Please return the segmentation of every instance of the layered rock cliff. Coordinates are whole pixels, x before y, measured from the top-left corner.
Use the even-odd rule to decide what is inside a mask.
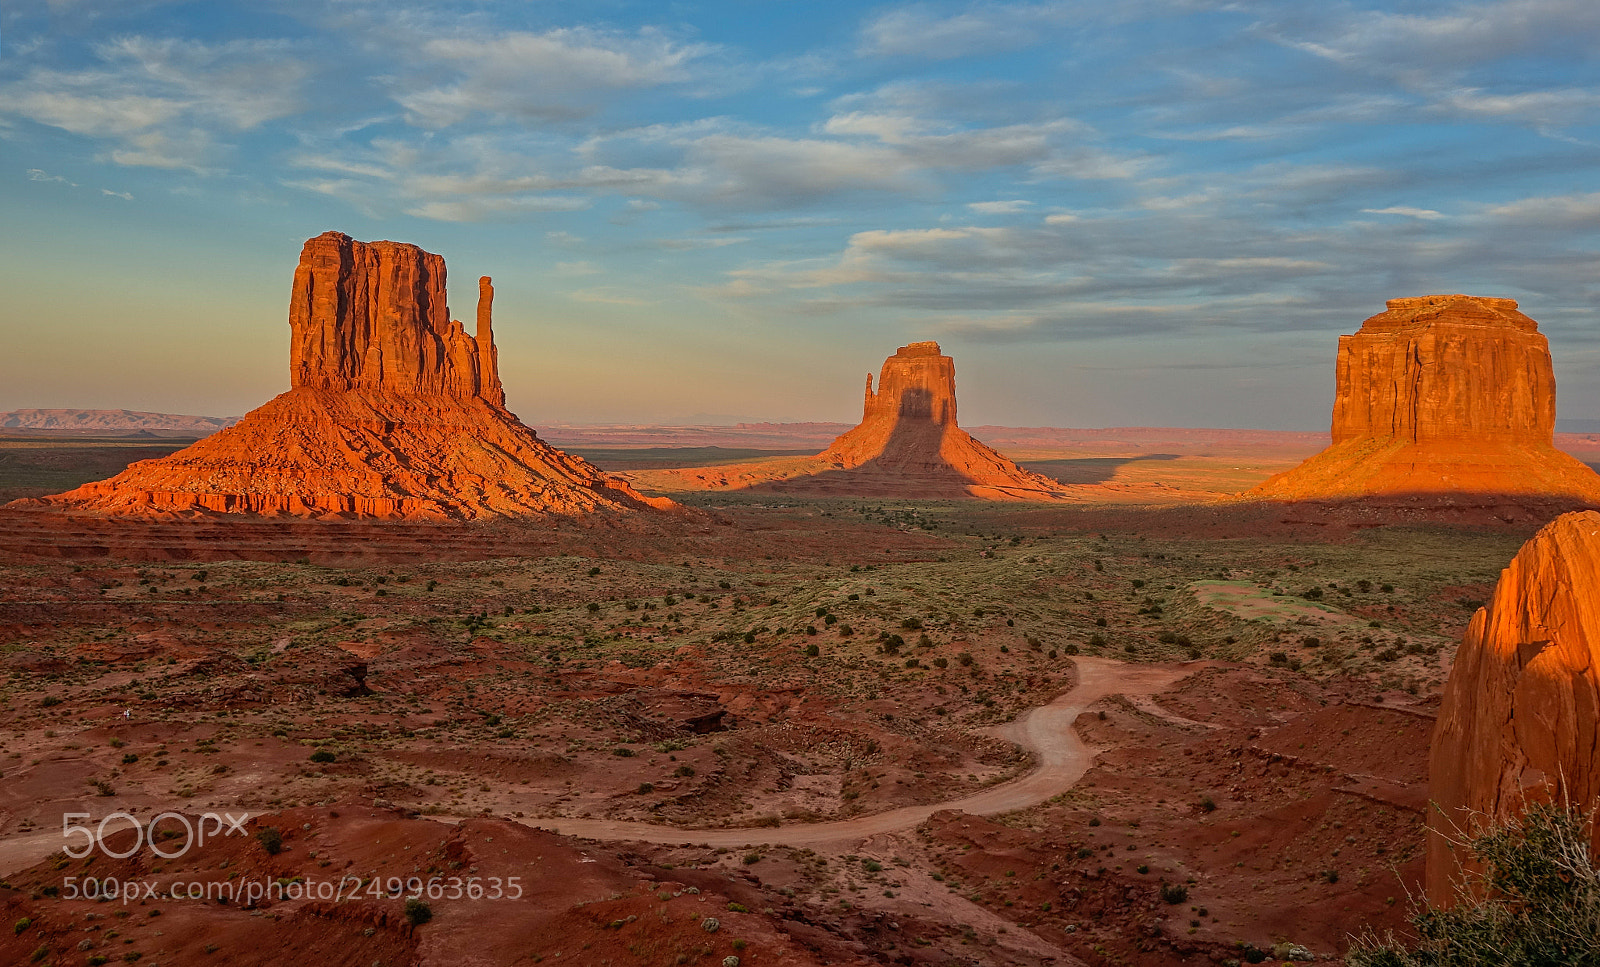
[[[1502,573],[1490,602],[1473,617],[1456,656],[1433,735],[1430,757],[1430,800],[1426,877],[1429,898],[1438,904],[1450,901],[1452,879],[1470,858],[1456,846],[1481,823],[1515,816],[1531,800],[1564,801],[1585,810],[1600,804],[1600,513],[1589,511],[1562,515],[1529,540]]]
[[[671,501],[648,498],[582,460],[549,446],[505,408],[492,332],[492,284],[487,276],[480,280],[476,336],[448,316],[444,259],[406,243],[361,243],[335,231],[306,241],[294,279],[290,303],[291,389],[246,415],[239,423],[165,458],[136,463],[117,476],[44,500],[48,503],[114,514],[209,512],[423,519],[459,519],[672,508]]]
[[[447,277],[444,259],[410,244],[385,241],[363,243],[331,230],[306,242],[295,274],[290,306],[292,388],[358,390],[504,401],[497,377],[492,372],[493,347],[489,305],[480,305],[476,339],[450,318],[446,294]],[[479,300],[492,303],[492,289],[484,279]]]
[[[1247,497],[1290,501],[1382,497],[1427,500],[1450,495],[1500,495],[1556,498],[1580,505],[1600,505],[1600,475],[1554,447],[1555,386],[1547,341],[1533,320],[1517,310],[1515,301],[1453,294],[1389,300],[1385,311],[1366,320],[1356,334],[1340,337],[1336,371],[1336,394],[1332,417],[1332,446],[1290,471],[1275,476],[1247,493]]]

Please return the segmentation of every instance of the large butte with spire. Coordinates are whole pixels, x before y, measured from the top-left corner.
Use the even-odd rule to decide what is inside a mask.
[[[244,417],[239,423],[168,457],[136,463],[117,476],[46,499],[47,503],[97,514],[152,515],[211,513],[416,519],[464,519],[673,509],[672,501],[645,497],[623,482],[545,443],[505,408],[493,338],[491,279],[480,278],[476,336],[449,315],[444,258],[407,243],[357,241],[339,232],[327,232],[304,243],[290,299],[290,389]]]

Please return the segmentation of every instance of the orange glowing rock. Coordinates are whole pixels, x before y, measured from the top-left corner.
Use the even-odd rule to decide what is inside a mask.
[[[1054,480],[1024,469],[969,435],[957,426],[954,362],[932,341],[905,345],[885,361],[874,393],[871,374],[867,378],[862,421],[816,456],[778,462],[669,471],[651,475],[669,487],[720,489],[759,488],[791,493],[922,498],[980,498],[1004,500],[1060,500],[1070,491]]]
[[[492,334],[490,279],[481,278],[476,338],[448,316],[444,260],[413,245],[386,241],[362,243],[334,231],[306,241],[294,279],[290,310],[292,387],[234,425],[166,458],[137,462],[119,475],[46,499],[48,503],[106,513],[215,512],[413,519],[466,519],[676,507],[670,501],[648,498],[582,460],[549,446],[505,408]]]
[[[958,428],[954,362],[934,341],[906,345],[884,361],[875,394],[870,373],[867,378],[862,423],[835,440],[818,458],[835,469],[855,471],[859,475],[889,478],[936,489],[942,486],[970,495],[1006,499],[1050,499],[1066,489],[1051,479],[1025,470]]]
[[[1450,901],[1452,879],[1470,858],[1452,846],[1484,822],[1518,815],[1529,800],[1562,800],[1586,811],[1600,803],[1600,513],[1586,511],[1561,515],[1526,543],[1501,575],[1490,602],[1475,615],[1457,652],[1433,735],[1430,759],[1430,800],[1426,877],[1429,899],[1441,903]]]
[[[1478,494],[1551,497],[1600,506],[1600,475],[1554,447],[1555,387],[1548,344],[1532,319],[1518,311],[1514,300],[1452,294],[1388,300],[1387,310],[1366,320],[1356,334],[1339,337],[1331,446],[1294,469],[1274,476],[1244,496],[1287,501],[1382,497],[1427,499],[1429,495]]]

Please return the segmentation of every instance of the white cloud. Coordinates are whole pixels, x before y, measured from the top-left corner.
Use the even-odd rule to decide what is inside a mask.
[[[247,131],[300,110],[302,87],[310,68],[292,54],[287,43],[267,41],[235,41],[212,45],[191,41],[128,36],[95,46],[98,66],[76,70],[38,68],[0,88],[0,115],[18,117],[111,143],[110,159],[122,165],[203,170],[217,161],[219,135]]]
[[[862,29],[860,44],[862,52],[873,55],[944,59],[1022,48],[1043,42],[1041,31],[1065,23],[1070,15],[1069,5],[1058,3],[1026,4],[987,3],[973,6],[959,13],[947,14],[928,4],[915,4],[888,11],[869,21]]]
[[[1521,225],[1554,227],[1561,226],[1581,226],[1600,227],[1600,192],[1552,196],[1535,196],[1488,207],[1483,213],[1491,220]]]
[[[1033,204],[1029,201],[1018,199],[968,203],[966,207],[981,214],[1008,214],[1017,213],[1025,210]]]
[[[706,136],[687,144],[686,158],[691,168],[702,169],[704,176],[695,180],[707,183],[706,200],[735,205],[784,206],[855,190],[914,191],[932,187],[904,154],[887,147],[826,140],[726,134]]]
[[[692,62],[712,50],[706,45],[680,43],[648,27],[632,35],[584,28],[565,28],[538,33],[512,31],[481,35],[434,38],[421,43],[414,69],[446,67],[459,75],[452,82],[409,88],[414,81],[403,78],[391,80],[395,100],[405,109],[410,123],[429,128],[444,128],[478,115],[521,120],[570,119],[593,113],[605,93],[688,81]]]
[[[1445,217],[1442,213],[1436,210],[1405,206],[1391,206],[1384,208],[1371,208],[1361,209],[1362,213],[1370,214],[1391,215],[1405,216],[1425,220],[1437,220]]]
[[[35,168],[27,170],[28,179],[34,182],[57,183],[67,184],[72,187],[78,187],[77,184],[72,182],[64,176],[58,175],[50,174],[40,169]]]
[[[1384,67],[1391,70],[1461,68],[1557,45],[1569,45],[1581,51],[1591,50],[1600,39],[1600,7],[1589,0],[1493,0],[1484,3],[1450,4],[1443,13],[1393,13],[1383,10],[1366,10],[1352,15],[1325,36],[1296,44],[1311,53],[1342,63]]]
[[[102,195],[118,198],[128,201],[132,201],[134,197],[131,193],[114,191],[103,187],[101,190]]]
[[[1477,88],[1455,89],[1439,97],[1437,108],[1454,114],[1500,120],[1518,121],[1536,125],[1556,125],[1569,124],[1593,118],[1595,110],[1600,107],[1600,91],[1571,88],[1533,91],[1511,94],[1492,94]]]
[[[500,196],[464,199],[428,201],[404,210],[406,214],[438,221],[459,222],[475,222],[528,213],[577,211],[589,207],[590,202],[587,198],[564,196]]]
[[[1382,10],[1354,11],[1331,5],[1312,12],[1295,11],[1277,22],[1263,21],[1254,28],[1263,36],[1346,69],[1394,85],[1413,96],[1430,112],[1472,119],[1522,123],[1544,129],[1589,121],[1600,102],[1600,91],[1583,87],[1529,88],[1529,80],[1558,73],[1550,69],[1561,63],[1586,66],[1600,40],[1600,5],[1588,0],[1490,0],[1486,2],[1447,4],[1437,11],[1398,13]],[[1535,57],[1542,67],[1531,73],[1516,62]]]

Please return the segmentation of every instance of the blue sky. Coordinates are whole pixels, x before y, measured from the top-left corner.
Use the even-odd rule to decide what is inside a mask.
[[[449,261],[455,316],[470,319],[477,275],[496,277],[497,333],[510,406],[531,423],[856,419],[862,375],[904,342],[933,337],[957,360],[964,424],[1326,427],[1337,338],[1397,296],[1456,291],[1516,298],[1552,339],[1563,418],[1600,418],[1600,71],[1600,5],[1590,0],[1309,4],[1295,0],[856,4],[796,2],[157,2],[153,0],[9,0],[0,10],[0,281],[5,287],[0,407],[85,406],[238,414],[286,388],[288,286],[301,241],[325,230],[415,242]]]

